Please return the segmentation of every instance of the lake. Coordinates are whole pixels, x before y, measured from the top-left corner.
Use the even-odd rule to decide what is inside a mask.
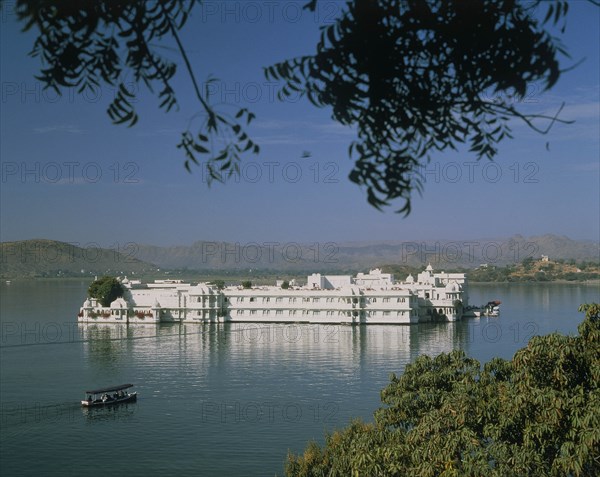
[[[555,284],[500,284],[470,285],[470,303],[481,304],[494,299],[502,300],[501,316],[450,323],[389,326],[377,325],[362,326],[297,324],[131,325],[77,325],[76,316],[90,282],[66,280],[20,281],[0,285],[0,403],[1,407],[0,472],[2,476],[63,476],[88,474],[210,476],[282,476],[287,451],[300,452],[311,438],[323,443],[324,432],[345,426],[353,416],[369,420],[380,403],[379,394],[392,372],[401,373],[406,364],[422,353],[432,355],[460,348],[483,363],[496,355],[508,359],[534,335],[555,332],[574,334],[584,315],[577,312],[578,304],[600,300],[599,285]],[[132,382],[139,394],[138,403],[103,409],[82,409],[79,403],[85,389]]]

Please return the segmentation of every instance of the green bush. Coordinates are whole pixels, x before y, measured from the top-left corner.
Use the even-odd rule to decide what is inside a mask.
[[[88,295],[93,298],[98,299],[103,307],[108,307],[112,301],[123,296],[124,290],[122,285],[115,277],[105,276],[93,282],[88,289]]]
[[[303,455],[289,454],[284,473],[289,477],[344,476],[455,476],[600,476],[600,305],[592,304],[579,307],[587,315],[579,327],[579,336],[565,336],[557,333],[535,337],[510,360],[495,358],[482,366],[462,351],[441,354],[434,358],[422,356],[406,367],[403,376],[391,375],[391,383],[380,393],[384,406],[376,411],[372,425],[354,421],[348,427],[327,436],[323,448],[311,441]]]
[[[216,279],[218,280],[214,280],[211,282],[213,286],[214,286],[219,290],[223,290],[221,289],[225,288],[225,281],[220,279]]]

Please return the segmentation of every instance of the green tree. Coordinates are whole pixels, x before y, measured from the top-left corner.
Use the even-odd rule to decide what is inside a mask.
[[[220,279],[216,279],[218,280],[214,280],[211,282],[217,289],[222,290],[224,287],[225,289],[225,281]]]
[[[102,306],[106,307],[110,305],[111,302],[118,298],[123,296],[124,290],[123,286],[115,277],[105,276],[94,281],[88,288],[88,295],[99,300]]]
[[[372,425],[355,421],[345,428],[327,436],[323,448],[312,441],[302,455],[289,454],[285,470],[287,477],[330,476],[499,476],[590,476],[600,474],[600,304],[590,304],[579,307],[587,315],[578,328],[580,336],[564,336],[557,333],[535,337],[510,360],[495,358],[482,366],[459,350],[434,357],[422,356],[406,367],[403,376],[392,375],[390,384],[380,393],[384,406],[376,411]]]
[[[526,271],[531,269],[535,261],[533,257],[526,257],[521,262],[523,267]]]
[[[399,212],[410,213],[412,190],[422,191],[423,183],[419,171],[435,151],[444,151],[465,143],[478,158],[494,158],[498,143],[511,136],[511,120],[518,119],[544,134],[557,119],[559,111],[549,116],[527,114],[520,111],[514,98],[524,97],[529,86],[538,82],[551,89],[560,76],[559,55],[568,56],[559,38],[551,33],[550,23],[564,31],[568,4],[565,0],[542,1],[488,0],[457,1],[435,0],[349,0],[334,23],[324,26],[314,55],[298,57],[265,68],[265,77],[281,81],[280,100],[298,92],[318,107],[330,107],[334,121],[356,127],[358,137],[349,146],[349,156],[356,161],[349,180],[366,187],[368,202],[378,208],[400,200]],[[231,104],[217,107],[210,103],[208,93],[200,87],[179,34],[198,2],[187,0],[126,1],[122,0],[71,1],[67,0],[17,0],[15,10],[26,31],[35,27],[39,33],[30,54],[43,60],[38,79],[58,93],[71,87],[81,93],[107,84],[118,91],[107,112],[113,123],[133,126],[138,118],[135,106],[140,85],[159,95],[160,107],[166,111],[177,109],[178,100],[172,84],[179,65],[163,53],[161,41],[174,45],[192,85],[199,111],[182,134],[178,146],[185,154],[187,171],[202,158],[209,173],[209,183],[238,172],[242,153],[259,153],[259,148],[244,130],[255,116],[248,109]],[[126,88],[123,77],[132,77],[136,88]],[[309,0],[304,8],[315,11],[318,0]],[[537,18],[540,5],[547,11],[544,21]],[[543,129],[532,123],[537,119],[549,120]]]
[[[249,289],[252,288],[252,282],[248,280],[249,281],[242,281],[242,284],[243,288]]]
[[[290,287],[289,281],[285,280],[285,282],[284,280],[281,286],[282,289],[289,289],[289,285]]]

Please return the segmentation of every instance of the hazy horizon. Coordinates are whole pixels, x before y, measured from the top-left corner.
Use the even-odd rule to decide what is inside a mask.
[[[559,233],[548,232],[543,234],[528,235],[520,233],[515,233],[503,236],[438,237],[377,238],[369,240],[353,240],[345,238],[340,240],[326,240],[310,239],[301,241],[297,240],[282,241],[278,242],[274,240],[255,240],[241,241],[234,238],[230,239],[207,240],[202,238],[192,238],[187,242],[157,243],[140,240],[131,240],[122,243],[134,243],[145,246],[151,246],[168,248],[169,247],[188,247],[196,243],[204,242],[215,243],[219,242],[226,243],[252,243],[267,244],[276,243],[280,244],[287,243],[298,243],[304,245],[319,243],[354,244],[394,243],[427,242],[459,242],[505,240],[517,237],[522,237],[525,239],[531,239],[551,236],[555,237],[564,238],[577,242],[585,242],[600,243],[599,239],[589,238],[578,238]],[[59,239],[48,236],[43,237],[33,237],[10,239],[2,239],[0,243],[45,240],[68,243],[73,245],[78,244],[82,246],[93,244],[108,248],[118,243],[113,240],[105,243],[101,243],[96,240],[84,242],[80,242],[67,239]]]

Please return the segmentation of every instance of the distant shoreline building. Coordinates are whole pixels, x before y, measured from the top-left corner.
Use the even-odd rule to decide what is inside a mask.
[[[415,278],[411,274],[403,281],[396,281],[392,274],[382,273],[380,269],[371,270],[368,274],[360,273],[353,277],[349,275],[329,275],[313,274],[308,277],[306,286],[291,286],[285,290],[279,286],[258,286],[250,288],[231,286],[221,289],[207,283],[191,284],[176,280],[157,280],[151,283],[121,279],[125,291],[124,296],[112,302],[109,307],[102,307],[96,299],[86,299],[78,314],[78,322],[85,323],[232,322],[291,322],[365,324],[408,324],[432,321],[455,321],[461,319],[463,311],[468,305],[468,285],[466,275],[461,273],[435,273],[430,265]]]

